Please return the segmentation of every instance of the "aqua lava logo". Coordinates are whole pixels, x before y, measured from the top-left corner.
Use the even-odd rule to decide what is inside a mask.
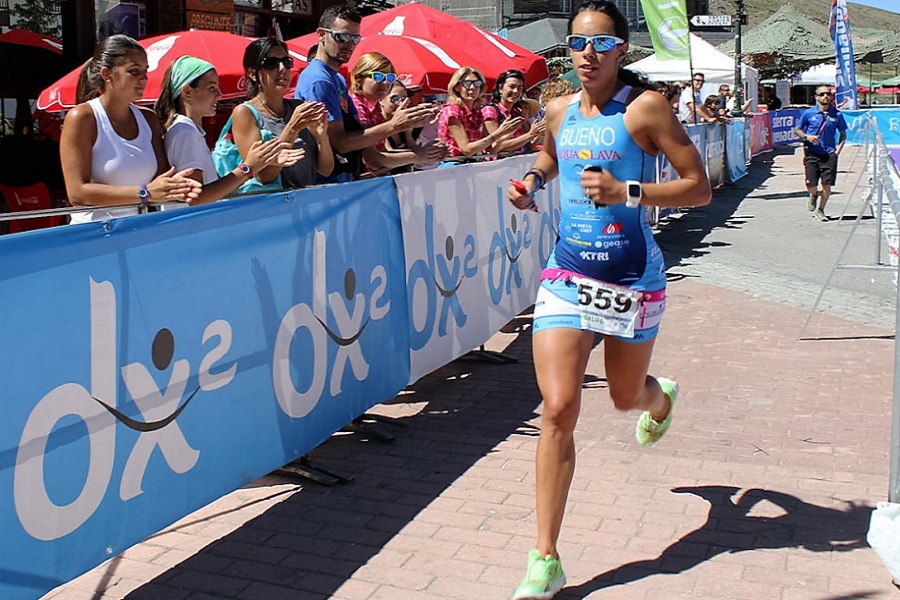
[[[357,275],[351,268],[344,272],[343,291],[328,292],[326,261],[326,233],[318,230],[314,234],[313,257],[313,304],[297,303],[286,312],[279,326],[274,349],[272,377],[276,399],[284,413],[293,418],[302,418],[314,409],[323,395],[327,382],[329,394],[333,397],[340,394],[343,377],[348,365],[357,381],[364,381],[369,375],[369,364],[363,355],[359,340],[370,321],[380,320],[389,313],[391,302],[384,296],[387,285],[387,271],[383,265],[376,265],[369,274],[367,287],[372,287],[369,297],[357,289]],[[296,333],[302,329],[306,330],[313,351],[304,354],[312,359],[312,373],[308,386],[303,390],[297,389],[292,372],[291,345],[302,344]],[[332,363],[328,359],[330,344],[337,347]],[[329,316],[335,321],[336,329],[328,327]]]
[[[440,254],[435,248],[434,220],[434,205],[425,204],[425,259],[419,258],[408,268],[407,291],[411,315],[410,343],[412,350],[421,350],[433,336],[436,321],[439,337],[446,337],[451,313],[457,327],[463,327],[468,321],[459,299],[458,292],[465,279],[475,277],[478,272],[475,237],[471,234],[466,235],[459,254],[456,250],[456,242],[452,235],[447,235],[444,244],[444,253]],[[424,292],[425,303],[424,320],[420,328],[416,318],[417,308],[423,305],[417,301]],[[438,303],[440,303],[440,317],[438,318]]]
[[[117,307],[115,286],[109,281],[99,282],[90,279],[90,391],[77,383],[65,383],[54,388],[38,401],[24,425],[17,452],[13,486],[14,505],[24,531],[38,540],[49,541],[68,535],[84,524],[99,507],[113,478],[117,430],[122,425],[139,434],[122,469],[118,498],[126,502],[143,493],[141,483],[152,453],[158,448],[169,469],[178,474],[187,473],[198,462],[200,452],[189,445],[176,420],[197,392],[217,390],[231,382],[237,371],[236,364],[220,366],[213,372],[213,366],[228,354],[232,341],[232,328],[226,320],[216,320],[206,326],[199,345],[215,340],[215,345],[201,358],[198,375],[199,386],[183,401],[191,369],[189,361],[182,359],[172,362],[175,351],[175,335],[164,327],[154,337],[152,352],[154,366],[159,372],[172,367],[167,386],[161,391],[146,365],[137,361],[117,368]],[[89,453],[87,473],[78,496],[68,504],[56,504],[48,492],[44,472],[48,441],[57,424],[74,416],[86,427]],[[119,375],[141,415],[141,420],[128,417],[118,409],[117,394]]]

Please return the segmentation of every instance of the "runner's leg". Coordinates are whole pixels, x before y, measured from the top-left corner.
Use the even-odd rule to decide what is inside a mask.
[[[604,338],[605,350],[605,369],[610,395],[617,409],[622,410],[636,410],[649,411],[654,420],[661,421],[667,416],[670,408],[670,401],[663,393],[655,378],[647,375],[655,339],[639,343],[634,343],[608,336]]]
[[[580,410],[581,394],[587,362],[594,344],[594,334],[576,329],[559,328],[540,331],[533,335],[533,354],[538,384],[543,398],[543,409],[540,434],[536,457],[536,503],[538,534],[538,549],[542,555],[558,556],[557,544],[568,493],[575,467],[574,430]]]

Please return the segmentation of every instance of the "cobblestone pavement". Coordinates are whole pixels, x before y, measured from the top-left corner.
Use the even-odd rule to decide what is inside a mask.
[[[670,266],[669,308],[654,355],[652,372],[678,378],[683,390],[672,430],[658,447],[642,450],[633,440],[635,414],[617,413],[609,402],[602,365],[602,344],[593,352],[584,386],[585,403],[576,434],[577,466],[559,547],[570,583],[559,599],[849,600],[898,598],[886,569],[864,540],[872,508],[887,495],[893,358],[894,288],[889,273],[838,270],[801,340],[800,330],[852,227],[860,203],[852,188],[863,166],[849,148],[829,214],[846,217],[819,224],[805,209],[800,158],[792,149],[756,159],[747,178],[717,191],[712,205],[671,218],[658,233]],[[353,483],[327,487],[272,474],[224,497],[46,596],[55,600],[132,600],[479,599],[508,599],[523,574],[526,554],[534,542],[533,479],[540,406],[530,355],[529,317],[523,314],[494,337],[487,346],[520,360],[512,365],[459,359],[372,411],[398,419],[381,426],[397,436],[395,443],[381,443],[357,432],[340,432],[312,453],[311,459],[352,476]],[[872,264],[878,237],[874,219],[866,218],[853,235],[842,263]]]

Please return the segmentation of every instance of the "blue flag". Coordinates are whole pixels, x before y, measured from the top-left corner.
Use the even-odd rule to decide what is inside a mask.
[[[832,0],[829,28],[836,54],[836,76],[835,105],[840,109],[858,109],[857,85],[856,80],[854,58],[849,15],[845,0]]]

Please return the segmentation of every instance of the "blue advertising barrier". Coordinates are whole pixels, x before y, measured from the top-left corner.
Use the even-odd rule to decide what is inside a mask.
[[[799,138],[794,135],[793,130],[799,121],[800,116],[805,109],[781,109],[783,110],[770,111],[772,135],[772,145],[776,147],[799,142]]]
[[[0,342],[0,372],[4,401],[0,407],[0,599],[32,599],[104,561],[196,509],[306,453],[371,406],[394,397],[409,381],[409,337],[405,266],[397,197],[391,178],[291,192],[109,221],[0,237],[0,296],[3,300],[4,334]]]
[[[747,147],[748,138],[746,134],[746,121],[743,119],[735,119],[725,127],[725,131],[726,139],[725,143],[726,159],[725,163],[727,167],[729,180],[733,182],[741,178],[747,174],[747,158],[748,154]]]
[[[865,110],[853,110],[843,111],[848,127],[848,143],[864,143],[863,137],[865,133],[865,120],[867,115],[871,116],[876,122],[885,144],[888,148],[900,147],[900,108],[892,107],[888,108],[873,108]]]

